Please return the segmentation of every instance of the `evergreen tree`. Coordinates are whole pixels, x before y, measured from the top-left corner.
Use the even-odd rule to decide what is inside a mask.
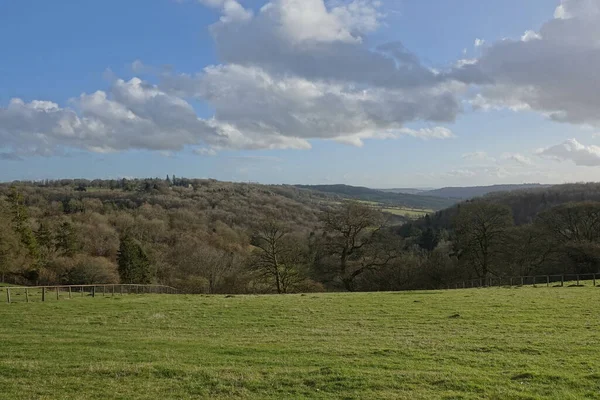
[[[39,251],[36,239],[29,224],[29,218],[23,195],[13,186],[8,196],[11,208],[13,225],[15,230],[18,234],[23,244],[29,252],[31,257],[36,261],[39,257]]]
[[[79,245],[76,233],[74,228],[70,222],[64,221],[60,226],[56,238],[56,250],[63,254],[65,256],[70,257],[74,255],[79,249]]]
[[[38,245],[40,256],[40,261],[43,266],[48,262],[50,258],[50,254],[55,250],[55,245],[53,236],[51,231],[48,226],[46,222],[41,222],[39,227],[35,234],[36,240]]]
[[[122,283],[133,284],[141,284],[150,283],[152,279],[149,259],[139,244],[129,235],[125,235],[121,240],[118,256],[118,269],[120,277]]]

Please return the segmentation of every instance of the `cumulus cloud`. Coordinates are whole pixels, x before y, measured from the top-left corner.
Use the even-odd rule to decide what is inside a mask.
[[[561,144],[541,149],[537,151],[538,155],[560,161],[571,161],[579,166],[600,166],[600,146],[592,145],[587,146],[582,144],[575,139],[570,139]]]
[[[246,8],[237,0],[195,0],[218,11],[222,17],[210,27],[220,64],[207,67],[195,74],[180,74],[134,62],[131,69],[137,74],[155,75],[158,82],[154,85],[136,78],[126,81],[114,77],[109,90],[83,94],[64,106],[46,101],[25,102],[16,98],[0,109],[0,133],[4,154],[56,154],[68,147],[100,152],[142,149],[172,152],[191,146],[198,154],[207,155],[220,149],[310,149],[312,139],[334,140],[360,147],[366,139],[386,139],[410,136],[425,139],[447,139],[455,135],[442,125],[453,122],[462,111],[462,102],[468,93],[473,110],[492,110],[504,108],[538,111],[557,121],[600,126],[600,81],[596,78],[600,65],[600,3],[596,0],[562,0],[553,18],[536,31],[526,31],[520,39],[489,42],[477,38],[478,58],[459,60],[445,69],[435,70],[426,65],[399,41],[372,47],[365,39],[384,24],[385,13],[381,2],[376,0],[270,0],[256,12]],[[198,100],[215,112],[210,118],[199,117],[192,106]],[[514,154],[501,159],[527,165],[531,161],[525,156]],[[414,122],[425,122],[437,127],[414,130],[405,126]]]
[[[215,109],[215,118],[219,121],[235,126],[238,130],[258,136],[264,132],[288,137],[330,139],[337,139],[355,144],[366,138],[387,138],[408,135],[431,138],[447,138],[453,136],[449,130],[441,127],[416,131],[404,129],[403,124],[417,120],[440,121],[451,121],[458,110],[452,96],[440,88],[395,90],[375,87],[357,89],[350,84],[315,81],[296,76],[279,76],[270,74],[259,67],[232,65],[210,67],[198,76],[178,76],[164,82],[165,89],[179,94],[205,100]]]
[[[205,6],[218,10],[222,17],[209,28],[215,41],[221,64],[209,66],[193,75],[175,74],[167,70],[146,65],[139,59],[130,66],[135,74],[155,75],[159,81],[155,86],[137,78],[126,81],[111,75],[112,86],[109,90],[83,94],[65,106],[43,101],[25,102],[15,98],[7,107],[0,108],[0,136],[5,148],[16,154],[56,154],[68,147],[100,152],[142,149],[171,152],[190,146],[197,154],[208,155],[220,149],[310,149],[312,139],[335,140],[358,146],[365,140],[411,136],[426,139],[446,139],[454,136],[450,130],[441,126],[417,130],[405,128],[406,123],[422,121],[439,124],[453,122],[461,110],[460,96],[468,88],[461,77],[471,65],[458,65],[441,72],[430,69],[399,42],[389,43],[374,48],[364,43],[365,36],[379,28],[384,17],[379,0],[271,0],[255,13],[236,0],[195,0]],[[215,112],[211,118],[200,118],[192,106],[192,100],[206,103]]]
[[[306,79],[333,82],[347,82],[359,87],[367,85],[393,89],[402,88],[429,88],[460,79],[461,68],[442,73],[436,72],[422,64],[417,57],[400,42],[392,42],[373,48],[362,43],[365,35],[374,30],[380,25],[379,1],[365,0],[356,0],[348,2],[335,2],[336,6],[328,7],[323,0],[273,0],[264,6],[255,17],[242,23],[216,23],[211,28],[222,63],[258,67],[273,75],[295,75]]]
[[[481,58],[471,68],[490,79],[490,84],[484,85],[475,105],[479,108],[490,109],[504,106],[519,110],[533,110],[541,112],[554,120],[579,124],[600,124],[600,81],[596,78],[600,65],[600,3],[596,0],[562,0],[561,4],[556,10],[554,19],[544,24],[538,32],[529,31],[519,40],[505,40],[488,45]]]
[[[518,153],[503,153],[501,157],[502,160],[515,162],[518,164],[525,166],[530,166],[534,165],[534,162],[528,157]]]
[[[253,14],[251,11],[245,9],[238,1],[234,0],[198,0],[198,2],[206,6],[218,9],[222,11],[221,21],[226,23],[234,21],[243,21],[251,18]]]
[[[165,93],[153,85],[148,84],[137,78],[128,81],[116,80],[108,93],[100,91],[90,94],[83,94],[79,97],[71,100],[72,107],[63,108],[54,103],[45,101],[34,101],[27,103],[19,99],[12,99],[7,108],[0,108],[0,138],[5,148],[18,155],[49,155],[59,153],[66,147],[99,152],[109,152],[133,149],[146,149],[160,151],[178,151],[186,146],[207,145],[217,148],[306,148],[309,144],[300,139],[281,137],[275,134],[266,133],[258,138],[243,134],[236,128],[212,119],[200,119],[190,104],[181,98]]]
[[[525,42],[533,40],[537,40],[542,39],[541,35],[540,34],[536,32],[531,30],[527,30],[523,35],[521,38],[521,40]]]

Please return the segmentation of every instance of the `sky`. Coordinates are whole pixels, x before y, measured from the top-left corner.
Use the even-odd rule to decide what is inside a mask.
[[[554,183],[600,181],[600,0],[265,0],[60,0],[0,0],[0,181],[75,178],[163,177],[167,175],[276,184],[347,184],[381,188],[467,186],[507,183]]]

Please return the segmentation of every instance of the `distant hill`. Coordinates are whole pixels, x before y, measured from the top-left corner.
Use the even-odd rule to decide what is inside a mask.
[[[434,188],[392,188],[388,189],[375,189],[383,192],[392,193],[397,193],[410,194],[417,195],[427,191],[434,190]]]
[[[516,225],[531,223],[538,214],[550,208],[569,202],[600,201],[600,183],[578,183],[547,186],[541,185],[526,189],[491,193],[471,201],[483,201],[505,205],[511,208]],[[429,223],[436,229],[451,229],[455,216],[459,213],[460,203],[446,209],[438,211],[427,220],[421,219],[411,225],[422,228]]]
[[[339,184],[340,185],[296,185],[296,187],[324,193],[335,194],[344,198],[375,202],[399,206],[398,205],[422,209],[439,210],[450,206],[456,203],[456,200],[437,197],[402,193],[385,192],[380,190]]]
[[[442,198],[466,200],[471,198],[484,196],[491,193],[512,191],[526,189],[542,189],[553,185],[544,185],[535,183],[533,184],[516,184],[498,185],[486,186],[464,187],[449,187],[421,192],[418,194],[425,196],[442,197]]]

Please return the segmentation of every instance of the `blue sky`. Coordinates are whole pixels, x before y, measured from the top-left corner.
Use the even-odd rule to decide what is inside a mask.
[[[343,183],[376,187],[431,187],[504,183],[590,181],[599,179],[600,155],[600,84],[595,72],[600,68],[600,8],[596,0],[506,0],[441,2],[437,0],[246,0],[193,0],[63,1],[21,0],[0,2],[0,180],[60,178],[65,177],[106,178],[174,175],[269,183]]]

